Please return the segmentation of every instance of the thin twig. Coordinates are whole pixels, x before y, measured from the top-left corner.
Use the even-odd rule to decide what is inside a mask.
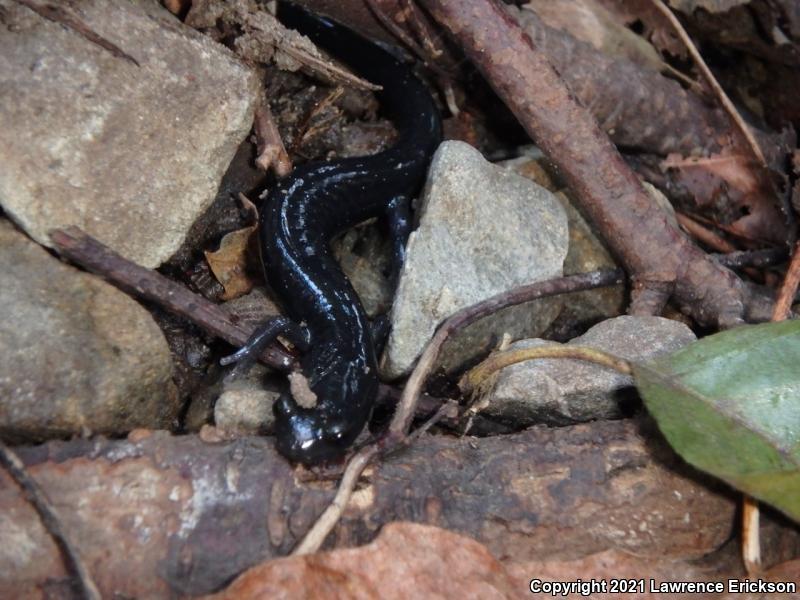
[[[470,394],[481,387],[482,383],[499,370],[520,362],[537,359],[550,358],[576,359],[586,361],[609,368],[629,376],[632,372],[631,362],[594,348],[578,346],[554,345],[522,348],[517,348],[492,354],[485,360],[465,374],[459,382],[459,386],[465,394]]]
[[[351,496],[357,482],[362,472],[375,456],[379,453],[380,449],[377,443],[363,448],[352,457],[346,468],[334,499],[317,520],[301,541],[292,552],[292,555],[302,555],[314,553],[318,550],[324,540],[339,520]]]
[[[390,17],[386,14],[376,0],[364,0],[371,12],[382,25],[393,35],[412,51],[416,56],[422,60],[426,60],[427,56],[425,50],[401,27]]]
[[[96,33],[90,26],[61,6],[50,4],[39,4],[31,0],[14,0],[18,3],[30,9],[46,19],[59,24],[71,30],[90,42],[109,52],[114,56],[126,60],[139,67],[139,62],[116,45]]]
[[[696,66],[718,98],[721,104],[732,120],[740,133],[751,150],[759,165],[764,169],[768,168],[766,160],[762,151],[751,131],[733,104],[708,67],[694,44],[681,24],[669,8],[660,0],[652,0],[653,5],[668,21],[685,46]]]
[[[239,348],[248,341],[252,328],[234,323],[228,313],[219,306],[192,292],[182,285],[168,279],[157,272],[143,267],[126,259],[75,226],[50,232],[50,237],[59,253],[88,270],[98,274],[128,293],[155,302],[172,313],[188,319],[205,330]],[[261,360],[269,366],[284,371],[293,370],[296,359],[274,343],[261,354]]]
[[[395,23],[393,19],[384,13],[377,0],[364,0],[370,10],[376,18],[389,32],[395,36],[417,56],[436,76],[442,80],[444,86],[451,85],[452,78],[449,73],[436,64],[435,59],[442,53],[435,48],[432,56],[422,47],[401,27]]]
[[[742,520],[742,558],[747,574],[752,576],[758,574],[761,570],[760,533],[759,529],[760,515],[758,501],[747,494],[743,495]]]
[[[288,175],[292,169],[292,164],[275,123],[267,99],[262,97],[262,102],[256,110],[253,127],[256,139],[257,149],[257,157],[255,161],[256,166],[267,172],[271,167],[279,178]]]
[[[735,251],[736,247],[728,241],[718,235],[704,226],[698,223],[690,217],[680,212],[676,212],[676,218],[680,226],[693,237],[707,246],[717,251],[730,253]]]
[[[28,500],[38,513],[43,525],[60,549],[68,572],[75,576],[80,587],[80,595],[87,600],[101,600],[101,596],[96,585],[76,548],[72,544],[65,532],[57,513],[46,494],[39,484],[30,476],[21,460],[12,450],[0,441],[0,462],[19,486]]]
[[[795,247],[793,255],[786,273],[785,278],[776,302],[773,309],[772,321],[780,321],[785,320],[789,316],[792,304],[794,300],[800,280],[800,242]]]
[[[727,254],[718,254],[714,255],[717,259],[719,263],[729,268],[759,267],[760,268],[773,266],[781,263],[785,261],[788,255],[786,247],[782,247],[769,248],[757,250],[732,252]]]
[[[401,4],[404,4],[407,17],[407,21],[417,35],[428,54],[434,59],[442,56],[443,52],[436,44],[430,27],[427,21],[413,0],[401,0]]]

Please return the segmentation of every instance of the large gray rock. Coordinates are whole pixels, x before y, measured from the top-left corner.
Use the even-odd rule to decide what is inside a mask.
[[[560,276],[568,245],[567,221],[563,208],[551,193],[529,180],[486,161],[477,150],[465,143],[450,141],[442,144],[434,156],[419,209],[420,225],[409,239],[405,261],[392,311],[392,329],[382,367],[387,377],[398,377],[409,370],[440,323],[458,310],[520,285]],[[449,359],[442,367],[450,368],[486,349],[492,342],[492,335],[507,332],[516,337],[536,335],[545,329],[559,311],[557,300],[524,305],[505,310],[466,329],[442,353]]]
[[[250,129],[258,85],[256,76],[224,47],[185,26],[155,2],[87,1],[62,7],[138,62],[139,66],[90,41],[72,29],[46,19],[16,1],[0,0],[3,19],[0,29],[0,202],[7,213],[38,242],[49,246],[48,230],[69,225],[77,225],[132,260],[154,268],[178,249],[189,227],[213,200],[218,184],[238,145]]]
[[[537,423],[560,425],[599,419],[619,418],[623,415],[626,404],[636,397],[631,377],[585,361],[566,359],[542,359],[515,364],[502,370],[483,414],[518,428],[522,428]],[[568,345],[589,346],[632,361],[645,361],[681,348],[697,338],[684,323],[659,317],[620,316],[597,324],[583,335],[570,341]],[[555,344],[549,341],[538,339],[516,341],[509,349]]]
[[[172,364],[169,349],[162,333],[146,310],[126,295],[97,278],[63,264],[17,230],[7,220],[0,220],[0,358],[0,436],[12,440],[37,440],[79,434],[87,430],[110,434],[122,434],[138,427],[169,428],[178,411],[177,395],[171,380]]]

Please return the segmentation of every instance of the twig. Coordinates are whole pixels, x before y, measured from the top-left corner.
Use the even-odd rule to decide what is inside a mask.
[[[50,237],[59,253],[88,270],[97,273],[121,289],[136,296],[153,301],[174,314],[188,319],[212,334],[237,347],[244,345],[252,332],[251,328],[235,324],[228,313],[217,305],[193,293],[183,286],[170,280],[156,272],[129,261],[76,227],[51,231]],[[263,352],[260,358],[267,365],[282,371],[292,370],[295,365],[295,358],[276,345],[272,345]]]
[[[742,558],[746,572],[750,575],[757,575],[761,570],[760,531],[759,523],[760,515],[758,501],[747,494],[743,495],[742,518]]]
[[[738,251],[727,254],[719,254],[715,255],[719,263],[731,268],[756,267],[762,268],[776,265],[785,261],[787,257],[787,248],[781,247],[770,248],[750,251]]]
[[[277,177],[284,177],[292,171],[292,164],[276,126],[267,99],[262,97],[262,102],[255,111],[254,128],[258,155],[255,161],[256,166],[267,172],[272,167]]]
[[[652,0],[653,5],[668,21],[685,46],[696,66],[718,98],[724,109],[729,115],[759,164],[764,170],[768,169],[767,162],[759,144],[735,107],[708,67],[694,44],[681,24],[669,8],[660,0]]]
[[[116,45],[96,33],[83,21],[60,6],[51,4],[39,4],[31,0],[14,0],[18,3],[30,9],[46,19],[59,24],[73,31],[88,41],[102,48],[117,57],[126,60],[139,67],[139,62]]]
[[[408,33],[386,14],[376,0],[364,0],[372,13],[381,24],[392,34],[411,50],[422,60],[426,60],[427,56],[425,51]]]
[[[351,496],[357,482],[362,472],[371,461],[380,451],[379,445],[374,444],[363,448],[352,457],[346,468],[334,499],[317,520],[301,541],[292,552],[292,555],[302,555],[314,553],[318,550],[325,538],[339,520]]]
[[[255,328],[249,325],[237,325],[230,314],[199,295],[195,294],[182,285],[168,279],[156,271],[148,270],[117,254],[108,247],[76,227],[72,227],[67,230],[56,230],[51,233],[51,238],[61,254],[80,266],[99,275],[126,292],[144,298],[173,313],[186,319],[211,334],[221,337],[235,346],[240,346],[249,339]],[[284,357],[295,363],[293,358],[277,345],[264,352],[258,359],[264,364],[283,371],[295,369],[294,364],[287,368],[283,367]],[[426,417],[448,403],[439,398],[423,395],[418,417]],[[384,404],[396,405],[401,393],[392,386],[381,384],[379,388],[379,397]],[[446,411],[442,420],[450,426],[456,426],[459,414],[451,408]]]
[[[102,599],[97,587],[77,550],[72,544],[66,534],[57,513],[48,498],[46,493],[28,473],[19,457],[9,448],[0,441],[0,462],[19,486],[28,500],[37,512],[45,528],[56,543],[60,550],[67,567],[67,571],[74,575],[80,587],[80,595],[87,600],[98,600]]]
[[[693,237],[707,246],[719,252],[734,252],[737,248],[732,244],[712,231],[701,225],[690,217],[680,212],[676,212],[676,218],[679,224],[685,230]]]
[[[459,382],[459,386],[465,394],[470,394],[481,387],[482,383],[494,373],[513,364],[530,360],[546,358],[562,358],[583,360],[609,368],[629,376],[632,372],[631,362],[594,348],[578,346],[553,345],[525,348],[518,348],[496,353],[492,355],[465,374]]]
[[[426,51],[427,45],[430,40],[426,38],[426,33],[421,34],[426,48],[421,47],[408,33],[383,11],[377,0],[364,0],[370,10],[379,22],[391,33],[395,36],[415,54],[419,60],[436,75],[447,100],[448,108],[456,107],[454,114],[458,114],[458,109],[454,99],[447,97],[448,91],[452,97],[452,75],[436,63],[435,59],[442,55],[442,51],[430,44],[430,52]],[[424,30],[424,25],[413,20],[417,18],[413,14],[410,20]]]
[[[405,11],[408,18],[407,21],[417,35],[428,54],[434,59],[442,56],[443,52],[440,48],[436,46],[431,30],[426,19],[422,16],[421,12],[413,0],[401,0],[401,4],[405,4]]]
[[[776,302],[773,309],[772,321],[782,321],[789,317],[791,306],[795,297],[800,280],[800,242],[795,247],[793,255],[786,273],[785,278]]]

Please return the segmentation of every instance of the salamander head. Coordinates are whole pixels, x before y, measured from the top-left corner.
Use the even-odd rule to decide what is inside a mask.
[[[277,449],[281,454],[292,461],[312,465],[334,461],[341,458],[363,428],[364,423],[360,421],[356,423],[349,420],[337,410],[332,414],[319,408],[309,409],[302,408],[287,394],[283,394],[275,403],[273,409],[276,418],[275,427]]]

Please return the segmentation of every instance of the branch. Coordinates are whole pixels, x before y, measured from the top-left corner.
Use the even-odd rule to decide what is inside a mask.
[[[155,271],[143,267],[126,259],[76,227],[51,231],[50,236],[57,251],[82,267],[101,276],[128,293],[157,303],[166,310],[189,320],[210,333],[237,347],[244,346],[252,332],[250,328],[235,324],[229,314],[219,306],[192,292],[180,284],[172,281]],[[262,353],[260,359],[264,364],[282,371],[292,370],[296,359],[274,343]]]

